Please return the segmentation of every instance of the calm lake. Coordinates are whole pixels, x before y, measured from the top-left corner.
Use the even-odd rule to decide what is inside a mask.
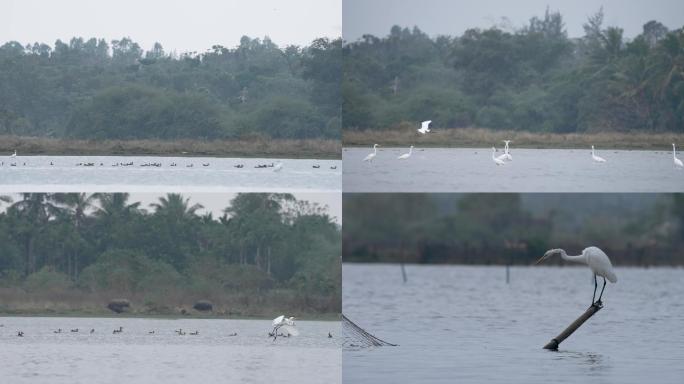
[[[300,336],[274,340],[266,335],[272,329],[270,320],[243,320],[96,318],[0,317],[0,361],[0,381],[4,383],[193,383],[339,383],[341,379],[341,351],[338,337],[340,322],[296,321]],[[183,328],[187,335],[181,336],[173,331]],[[124,328],[119,335],[111,332],[120,326]],[[17,337],[17,330],[24,331],[24,337]],[[77,334],[69,331],[76,328],[80,329]],[[331,331],[334,337],[330,340],[327,333]],[[64,333],[54,334],[59,327]],[[199,335],[188,335],[197,330]],[[238,335],[233,337],[228,336],[234,332]]]
[[[343,352],[343,383],[395,383],[399,382],[444,383],[684,383],[684,270],[671,268],[616,268],[618,282],[607,286],[603,298],[604,308],[561,344],[558,352],[546,351],[542,347],[585,311],[590,304],[593,290],[593,279],[587,267],[511,267],[510,283],[506,284],[504,267],[438,266],[406,266],[408,281],[403,284],[399,265],[343,265],[343,313],[370,333],[399,347],[346,348]]]
[[[377,156],[372,163],[361,161],[373,150],[366,148],[344,148],[343,155],[345,192],[627,192],[684,192],[684,170],[675,168],[671,151],[635,151],[597,150],[597,155],[606,159],[607,163],[597,163],[592,160],[590,150],[532,149],[517,149],[513,147],[510,152],[514,160],[498,167],[492,160],[492,148],[415,148],[411,158],[398,161],[397,156],[408,152],[408,148],[379,148]],[[503,154],[500,149],[497,155]]]
[[[177,192],[293,192],[297,191],[316,192],[341,191],[341,160],[289,159],[251,158],[171,157],[105,156],[19,156],[15,158],[4,157],[0,166],[0,182],[3,192],[108,192],[154,192],[172,189]],[[272,167],[254,168],[259,165],[270,165],[283,161],[283,169],[276,173]],[[152,163],[161,163],[161,167],[143,166]],[[131,162],[133,166],[114,166]],[[93,166],[76,165],[93,162]],[[236,169],[235,165],[244,165]]]

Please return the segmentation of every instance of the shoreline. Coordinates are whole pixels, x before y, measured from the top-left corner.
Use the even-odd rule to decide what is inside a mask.
[[[312,139],[294,140],[261,138],[232,140],[214,140],[210,141],[182,139],[176,140],[85,140],[14,136],[0,135],[0,154],[10,155],[16,150],[19,156],[84,156],[88,155],[109,156],[139,156],[210,157],[273,158],[336,160],[341,159],[341,140],[327,139]]]
[[[143,318],[176,320],[185,319],[205,319],[228,320],[272,320],[274,317],[264,316],[251,316],[247,315],[243,316],[205,315],[185,314],[187,315],[173,314],[114,314],[104,314],[74,312],[54,313],[35,313],[31,312],[21,313],[14,313],[0,312],[0,318],[21,317],[48,317],[55,318],[59,317],[70,318],[114,318],[137,319]],[[300,321],[340,321],[341,317],[341,313],[319,314],[308,314],[304,313],[299,315]]]
[[[602,149],[645,150],[664,150],[671,151],[673,142],[681,145],[684,149],[684,134],[678,133],[654,133],[642,132],[626,133],[618,132],[561,134],[557,133],[541,133],[521,131],[498,131],[479,128],[450,128],[446,129],[434,129],[432,133],[422,136],[412,129],[408,130],[343,131],[343,147],[347,148],[360,147],[369,147],[376,143],[386,147],[405,147],[412,145],[428,148],[488,148],[493,145],[497,147],[503,146],[503,140],[511,140],[512,146],[516,148],[539,149],[586,149],[593,145]]]

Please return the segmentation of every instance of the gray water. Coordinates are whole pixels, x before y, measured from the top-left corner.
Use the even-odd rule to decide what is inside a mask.
[[[178,192],[293,192],[298,191],[317,192],[340,191],[342,168],[340,160],[240,158],[182,157],[97,156],[18,156],[15,160],[8,157],[0,159],[0,182],[3,192],[70,192],[76,190],[82,192],[154,192],[172,189]],[[284,165],[280,172],[274,172],[273,168],[255,169],[255,165],[276,163],[281,160]],[[141,167],[141,164],[160,162],[162,167]],[[124,167],[111,165],[133,162],[134,166]],[[95,163],[92,167],[77,166],[78,163]],[[245,168],[234,168],[238,164],[243,164]],[[175,162],[178,166],[170,167]],[[210,164],[206,168],[203,163]]]
[[[499,167],[492,160],[492,148],[425,148],[415,148],[412,156],[406,160],[397,160],[398,155],[409,152],[407,148],[379,148],[378,154],[372,163],[361,161],[373,149],[363,148],[345,148],[343,152],[344,176],[344,192],[680,192],[684,191],[684,170],[675,168],[671,151],[651,151],[597,150],[597,155],[606,159],[607,163],[597,163],[592,160],[590,150],[528,149],[511,149],[513,160]]]
[[[339,383],[341,379],[341,350],[336,337],[328,339],[328,331],[338,336],[339,322],[296,321],[300,336],[273,340],[266,335],[271,329],[271,320],[144,319],[13,317],[0,318],[0,383],[82,383],[86,384],[113,383],[261,383],[269,382],[288,383]],[[123,334],[113,334],[111,330],[123,326]],[[174,330],[181,328],[187,333],[183,336],[177,335]],[[66,333],[56,334],[52,332],[60,327]],[[23,330],[25,337],[17,337],[17,330]],[[198,330],[200,335],[190,336],[189,332]],[[70,333],[75,328],[79,328],[79,333]],[[234,337],[227,336],[234,332],[239,334]],[[147,334],[154,329],[156,334]]]
[[[343,351],[343,383],[395,383],[399,382],[444,383],[684,383],[684,270],[669,268],[617,268],[618,282],[607,286],[603,297],[604,307],[563,343],[556,353],[541,348],[588,308],[593,290],[593,279],[587,267],[511,267],[509,285],[505,282],[505,267],[426,266],[406,266],[408,281],[403,284],[399,265],[345,265],[343,269],[343,312],[353,321],[374,335],[399,346],[349,349]]]

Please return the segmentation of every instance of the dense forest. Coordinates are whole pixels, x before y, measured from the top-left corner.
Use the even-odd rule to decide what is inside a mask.
[[[179,54],[165,51],[160,43],[156,43],[153,49],[146,51],[128,37],[108,42],[103,39],[75,37],[68,42],[57,40],[53,47],[44,43],[22,44],[13,40],[0,46],[0,135],[39,136],[60,138],[101,139],[225,139],[257,137],[299,139],[324,138],[337,139],[340,135],[341,40],[317,39],[307,47],[291,46],[281,48],[269,39],[254,39],[244,36],[237,47],[231,49],[216,44],[204,53],[190,52]]]
[[[643,33],[629,40],[618,26],[604,26],[602,9],[584,23],[584,37],[568,38],[562,15],[547,10],[543,17],[533,17],[527,25],[517,30],[508,30],[497,27],[467,30],[462,36],[440,36],[431,38],[416,27],[411,29],[394,26],[387,37],[365,36],[357,41],[344,43],[343,52],[343,128],[350,130],[385,129],[416,129],[421,120],[433,120],[434,128],[455,128],[472,127],[505,130],[564,133],[603,132],[684,132],[684,28],[670,30],[659,21],[650,21],[643,25]]]
[[[344,194],[343,259],[352,262],[388,262],[486,264],[517,264],[528,265],[539,258],[547,249],[564,248],[571,254],[578,254],[587,246],[594,245],[603,249],[617,265],[684,265],[684,196],[679,194],[643,195],[637,194]]]
[[[237,194],[220,218],[196,213],[203,207],[178,194],[167,194],[147,209],[138,202],[130,202],[127,194],[56,194],[30,193],[15,199],[4,195],[0,217],[0,312],[29,311],[64,306],[76,310],[104,311],[107,300],[119,297],[131,300],[138,313],[177,313],[176,308],[190,308],[195,300],[209,300],[215,304],[218,312],[227,315],[271,315],[279,309],[303,313],[331,313],[340,311],[341,268],[340,261],[340,230],[325,208],[284,194]]]

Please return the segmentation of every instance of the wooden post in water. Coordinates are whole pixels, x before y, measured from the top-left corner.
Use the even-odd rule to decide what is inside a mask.
[[[573,333],[585,322],[602,308],[602,304],[596,303],[591,306],[579,317],[562,332],[543,347],[544,349],[553,350],[557,350],[560,343],[563,341]]]

